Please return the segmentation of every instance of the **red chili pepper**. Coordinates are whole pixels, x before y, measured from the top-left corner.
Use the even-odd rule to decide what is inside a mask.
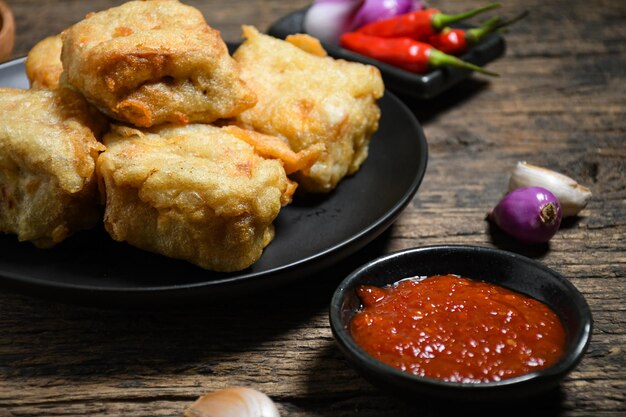
[[[465,30],[461,29],[446,28],[440,33],[430,36],[427,41],[429,44],[445,53],[453,55],[460,55],[466,51],[471,43],[469,34]]]
[[[341,35],[340,42],[342,47],[372,58],[415,73],[423,74],[435,68],[450,66],[467,69],[491,75],[498,75],[473,64],[463,61],[458,58],[444,53],[434,48],[430,45],[407,37],[401,37],[389,38],[373,36],[358,32],[351,32]]]
[[[418,10],[393,17],[372,22],[361,27],[357,31],[368,35],[384,37],[407,37],[423,41],[427,39],[428,37],[437,33],[450,24],[472,17],[478,14],[501,6],[497,3],[493,3],[467,12],[455,15],[446,15],[435,9]]]
[[[437,49],[445,53],[453,55],[459,55],[467,51],[468,47],[477,44],[490,34],[523,18],[529,13],[527,11],[510,20],[501,22],[499,17],[493,17],[479,27],[469,29],[465,30],[456,28],[446,28],[439,33],[432,35],[428,38],[427,42]]]

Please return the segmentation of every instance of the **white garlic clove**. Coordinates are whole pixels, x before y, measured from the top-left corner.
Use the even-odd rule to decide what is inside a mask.
[[[189,407],[184,412],[184,417],[279,417],[279,413],[273,401],[265,394],[251,388],[239,387],[231,387],[211,392],[200,397]]]
[[[546,188],[556,196],[560,203],[563,217],[574,216],[578,214],[587,204],[591,198],[592,194],[590,189],[577,183],[576,181],[569,177],[551,170],[526,163],[526,162],[518,162],[511,175],[508,188],[509,192],[515,189],[524,187],[535,186]]]

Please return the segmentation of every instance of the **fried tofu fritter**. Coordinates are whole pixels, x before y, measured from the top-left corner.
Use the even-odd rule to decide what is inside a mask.
[[[209,125],[192,124],[185,126],[162,126],[146,131],[118,126],[103,138],[107,149],[98,160],[98,172],[106,194],[105,228],[115,240],[126,241],[134,246],[171,257],[186,260],[207,269],[229,272],[245,269],[259,259],[265,246],[269,244],[274,235],[273,222],[283,205],[290,201],[294,189],[279,161],[265,159],[257,155],[252,147],[223,129]]]
[[[286,139],[293,151],[298,152],[323,144],[324,150],[315,164],[309,169],[298,173],[294,177],[305,190],[312,192],[327,192],[335,188],[341,179],[357,171],[367,156],[370,138],[377,129],[380,111],[375,101],[383,95],[384,87],[380,73],[376,67],[324,57],[320,45],[304,34],[293,38],[294,44],[262,34],[252,27],[244,25],[244,35],[246,39],[233,56],[241,66],[243,79],[256,93],[258,100],[257,104],[236,117],[236,122],[243,126],[248,126],[262,133]]]
[[[26,73],[32,88],[43,88],[54,89],[58,87],[63,68],[61,60],[62,40],[60,35],[47,37],[39,42],[29,51],[25,64]]]
[[[87,103],[77,94],[65,89],[51,91],[47,90],[28,90],[0,89],[0,232],[17,234],[19,241],[31,241],[38,247],[47,248],[55,245],[76,231],[93,227],[100,219],[95,171],[95,161],[99,152],[103,150],[103,145],[96,141],[93,133],[89,127],[98,123],[86,109]]]
[[[63,50],[61,58],[68,83],[81,92],[92,103],[110,117],[142,127],[147,127],[167,122],[182,124],[193,122],[208,123],[218,119],[232,117],[255,104],[256,97],[240,78],[238,66],[230,56],[219,32],[209,27],[198,10],[174,0],[154,0],[150,1],[130,1],[120,6],[92,14],[63,32]]]
[[[88,16],[59,35],[44,39],[29,52],[25,67],[33,90],[0,89],[0,232],[17,234],[19,240],[29,240],[39,247],[52,247],[76,231],[94,226],[102,218],[98,200],[105,203],[104,226],[112,238],[152,252],[187,261],[209,270],[228,272],[241,271],[257,261],[274,237],[273,222],[283,206],[290,203],[297,184],[286,176],[291,175],[308,192],[327,192],[335,188],[341,179],[357,171],[367,156],[368,142],[378,126],[380,111],[375,101],[383,95],[382,78],[375,67],[328,58],[319,41],[306,35],[295,35],[284,41],[264,35],[251,27],[243,27],[246,40],[232,58],[218,32],[207,25],[200,11],[174,0],[132,1]],[[111,118],[139,127],[113,126],[100,143],[97,139],[107,123],[99,112]],[[207,124],[215,122],[228,125],[220,127]]]

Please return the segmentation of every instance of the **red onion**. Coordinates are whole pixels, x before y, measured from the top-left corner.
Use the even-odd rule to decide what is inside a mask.
[[[412,11],[415,6],[413,0],[364,0],[361,6],[353,17],[350,30],[354,30],[368,23],[378,20],[389,18]]]
[[[562,216],[560,203],[556,197],[547,189],[540,187],[526,187],[513,190],[498,203],[489,216],[501,229],[524,243],[541,243],[549,241],[559,228]]]
[[[365,24],[373,21],[396,16],[414,10],[421,9],[425,6],[421,0],[316,0],[306,13],[304,20],[304,30],[309,34],[317,38],[322,42],[338,46],[340,34],[354,30]]]
[[[317,38],[323,43],[338,44],[338,39],[341,34],[350,30],[353,15],[361,4],[361,0],[317,0],[307,11],[304,21],[304,30],[310,35]]]

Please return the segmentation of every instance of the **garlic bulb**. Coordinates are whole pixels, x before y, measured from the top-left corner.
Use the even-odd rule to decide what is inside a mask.
[[[509,192],[515,189],[525,187],[536,186],[546,188],[556,196],[560,203],[563,217],[575,216],[586,206],[592,195],[590,189],[579,184],[571,178],[557,172],[523,162],[518,162],[510,177],[508,188]]]
[[[242,387],[233,387],[219,390],[203,395],[184,412],[184,417],[279,417],[279,413],[273,401],[266,395],[254,389]]]

